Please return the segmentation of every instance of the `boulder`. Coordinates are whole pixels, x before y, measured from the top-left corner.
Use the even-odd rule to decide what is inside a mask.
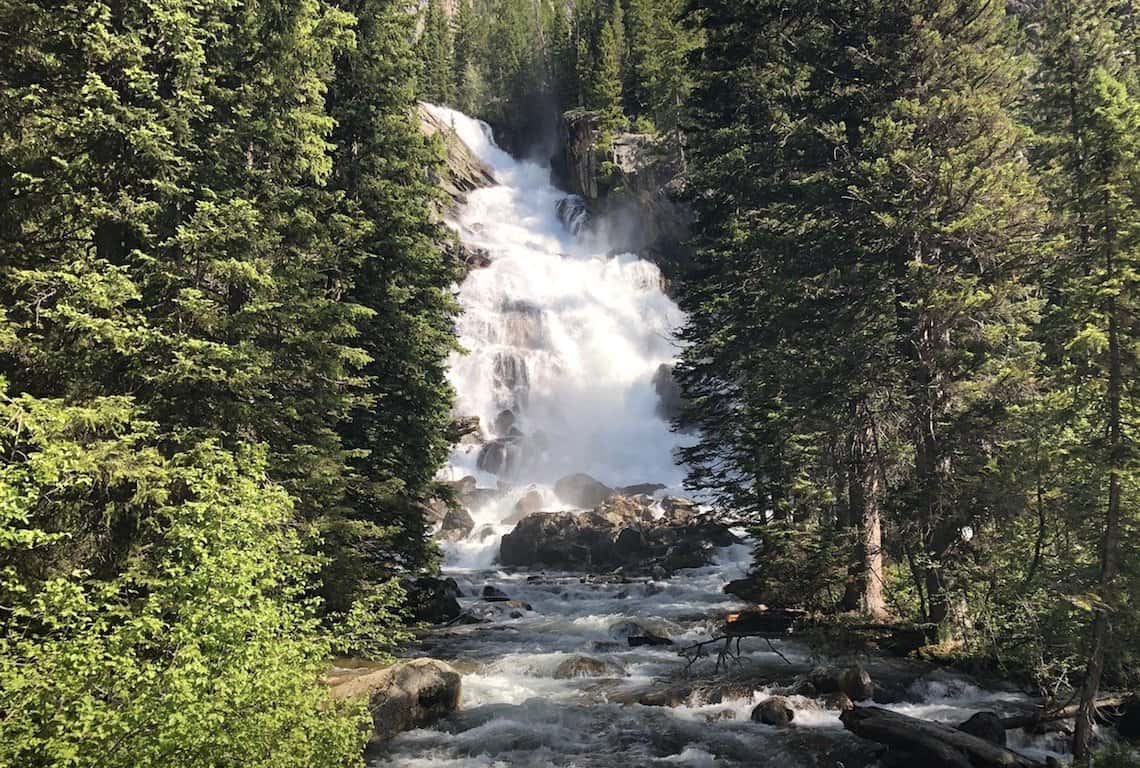
[[[683,498],[668,496],[662,500],[661,505],[667,518],[672,521],[679,523],[686,523],[701,513],[696,502]]]
[[[1006,729],[1001,719],[995,712],[980,712],[973,715],[969,719],[957,726],[957,730],[970,734],[1001,747],[1007,746]]]
[[[647,633],[642,635],[632,635],[627,638],[628,647],[650,647],[671,646],[675,644],[671,639],[663,637],[651,633]]]
[[[818,667],[809,673],[808,680],[818,692],[826,694],[835,693],[844,693],[854,702],[866,701],[872,698],[874,693],[874,685],[872,679],[865,669],[858,665],[841,669],[826,667]]]
[[[455,620],[461,615],[462,609],[457,599],[462,595],[454,579],[440,579],[429,577],[422,577],[403,584],[407,597],[407,605],[411,608],[414,619],[418,622],[437,624],[447,623]]]
[[[515,505],[514,510],[503,522],[509,525],[516,525],[527,517],[538,512],[542,509],[544,502],[542,495],[536,490],[531,490],[518,500]]]
[[[702,519],[690,525],[655,519],[648,499],[612,496],[595,508],[581,513],[567,512],[533,513],[520,520],[512,531],[503,538],[500,551],[500,564],[514,567],[543,567],[613,574],[619,569],[624,575],[653,573],[658,569],[665,574],[679,569],[701,567],[710,564],[715,547],[736,540],[724,526]]]
[[[583,655],[575,655],[561,662],[553,673],[556,679],[569,679],[595,677],[619,677],[627,675],[625,669],[615,662],[605,660]]]
[[[474,528],[475,524],[469,512],[461,508],[448,509],[442,521],[441,528],[437,535],[440,540],[450,542],[457,542],[466,539],[471,533]]]
[[[330,692],[333,699],[367,698],[373,725],[370,740],[374,742],[387,741],[401,732],[430,725],[458,710],[460,701],[461,675],[446,663],[433,659],[416,659],[368,674],[357,676],[334,686]]]
[[[616,489],[617,494],[625,497],[648,496],[652,496],[660,490],[664,490],[667,486],[656,483],[643,483],[629,486],[626,486]]]
[[[855,705],[851,698],[845,693],[837,692],[826,696],[823,700],[824,708],[830,710],[836,710],[842,712],[855,708]]]
[[[586,474],[580,473],[561,478],[555,485],[555,492],[559,499],[565,503],[583,509],[593,508],[600,505],[614,493],[612,489]]]
[[[624,528],[619,531],[614,543],[617,556],[624,558],[629,558],[636,557],[646,551],[648,547],[645,537],[640,531],[632,528]]]
[[[500,412],[496,417],[494,423],[495,434],[502,436],[507,435],[511,430],[515,428],[517,419],[513,411],[507,409]]]
[[[491,585],[485,585],[482,590],[481,595],[481,599],[486,602],[509,602],[511,598],[501,590]]]
[[[787,726],[794,720],[795,712],[786,698],[779,696],[774,696],[760,702],[753,710],[751,714],[752,721],[779,727]]]
[[[862,666],[852,666],[843,670],[839,679],[839,692],[846,694],[853,702],[860,702],[872,699],[874,692],[874,686],[871,676]]]

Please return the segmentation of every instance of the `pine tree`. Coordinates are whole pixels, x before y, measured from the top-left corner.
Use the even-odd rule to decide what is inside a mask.
[[[353,595],[397,574],[429,565],[434,556],[421,506],[434,492],[434,476],[447,457],[451,391],[446,379],[446,357],[454,347],[452,285],[459,275],[439,245],[445,238],[431,211],[436,192],[423,171],[440,161],[413,121],[416,95],[412,87],[413,55],[405,41],[410,38],[409,16],[392,0],[340,0],[342,8],[359,18],[355,48],[340,55],[328,101],[329,114],[336,119],[333,186],[344,194],[344,216],[355,224],[345,241],[349,266],[341,277],[346,299],[368,311],[359,321],[357,340],[369,360],[362,372],[367,392],[339,429],[345,446],[352,455],[344,513],[325,516],[326,535],[335,546],[325,596],[343,611]]]
[[[1140,158],[1136,137],[1140,124],[1140,109],[1133,65],[1136,48],[1119,32],[1121,19],[1110,3],[1075,4],[1064,0],[1050,0],[1043,9],[1040,77],[1041,137],[1039,157],[1053,202],[1059,256],[1050,276],[1055,289],[1050,309],[1051,351],[1058,391],[1064,394],[1069,429],[1060,448],[1072,468],[1061,491],[1071,506],[1085,512],[1068,522],[1074,530],[1083,530],[1098,560],[1089,564],[1070,551],[1069,590],[1085,587],[1092,616],[1073,752],[1080,761],[1088,761],[1097,695],[1106,669],[1122,656],[1120,645],[1135,627],[1121,581],[1129,575],[1122,556],[1134,527],[1136,452],[1130,429],[1138,344],[1134,318],[1137,289],[1136,235],[1140,217],[1140,183],[1135,176]],[[1083,576],[1090,571],[1098,574],[1093,582]]]
[[[441,0],[429,0],[422,15],[422,29],[417,44],[417,51],[420,63],[420,74],[419,97],[427,101],[442,104],[452,104],[455,92],[455,80],[453,42],[449,18],[443,8]]]
[[[902,515],[894,527],[920,576],[925,618],[940,625],[949,615],[948,580],[964,527],[987,524],[992,443],[1008,430],[1006,411],[1032,370],[1033,346],[1025,341],[1037,307],[1024,280],[1027,255],[1021,244],[1035,233],[1033,186],[1021,155],[1021,132],[1004,107],[1018,96],[1019,60],[1012,55],[1003,8],[980,3],[848,4],[762,4],[746,9],[712,1],[693,4],[706,34],[692,113],[701,149],[695,151],[699,258],[680,292],[691,319],[681,379],[692,401],[688,415],[704,429],[701,443],[685,453],[697,468],[692,483],[748,503],[762,521],[768,514],[860,529],[854,573],[869,611],[882,610],[872,582],[881,563],[875,538],[882,499],[889,495]]]
[[[588,107],[600,114],[599,128],[604,136],[621,129],[625,118],[622,111],[621,74],[621,61],[612,23],[608,21],[603,24],[599,36],[597,54],[588,87]]]

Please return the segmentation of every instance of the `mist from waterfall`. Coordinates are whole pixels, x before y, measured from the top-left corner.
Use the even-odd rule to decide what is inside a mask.
[[[474,191],[453,221],[465,246],[486,250],[491,265],[471,272],[461,287],[458,332],[465,353],[453,356],[450,376],[457,393],[457,414],[480,417],[483,445],[463,444],[454,452],[448,472],[452,480],[475,475],[481,488],[509,485],[512,490],[486,510],[472,510],[477,522],[498,527],[521,495],[535,489],[543,494],[547,509],[564,507],[549,489],[560,477],[582,471],[611,486],[656,482],[677,491],[685,474],[673,459],[679,440],[659,412],[660,399],[653,380],[663,365],[673,363],[678,351],[674,335],[684,316],[664,292],[660,269],[630,253],[614,254],[603,232],[582,226],[580,210],[559,217],[559,204],[570,195],[552,185],[549,167],[514,159],[495,145],[488,125],[453,110],[430,105],[431,111],[492,168],[499,185]],[[490,546],[479,546],[485,566]]]

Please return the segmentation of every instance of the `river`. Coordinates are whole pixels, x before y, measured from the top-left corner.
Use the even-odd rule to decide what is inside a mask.
[[[552,185],[548,167],[514,159],[497,147],[488,127],[455,111],[431,107],[494,172],[498,185],[473,192],[452,223],[466,246],[487,251],[491,265],[471,272],[458,294],[463,311],[457,330],[467,354],[456,355],[450,368],[460,414],[481,418],[482,439],[457,447],[448,470],[452,479],[474,477],[479,487],[501,491],[471,511],[476,527],[467,539],[445,546],[445,570],[462,588],[464,607],[490,614],[490,622],[433,631],[408,652],[450,661],[463,675],[462,710],[432,728],[404,733],[371,758],[372,765],[414,768],[536,766],[778,766],[782,768],[872,765],[875,747],[844,732],[836,712],[802,697],[790,698],[797,710],[793,727],[780,729],[752,722],[748,716],[758,702],[820,661],[800,641],[746,641],[740,660],[718,675],[712,658],[688,668],[676,649],[709,636],[719,618],[742,605],[721,590],[728,581],[745,573],[750,549],[744,544],[721,549],[710,567],[682,571],[667,579],[601,577],[572,573],[507,572],[494,567],[500,538],[514,527],[506,521],[524,494],[540,493],[545,511],[565,509],[552,488],[559,477],[582,471],[613,487],[643,483],[659,484],[658,497],[679,493],[684,473],[672,458],[680,440],[661,416],[654,379],[678,354],[673,334],[684,318],[664,291],[659,269],[631,254],[612,253],[603,223],[585,227],[580,204]],[[1029,701],[1016,690],[986,690],[964,677],[910,662],[873,658],[863,660],[881,687],[875,700],[912,715],[958,723],[979,710],[1014,711]],[[479,600],[488,585],[527,606],[516,610]],[[630,647],[628,637],[651,634],[671,639],[673,646]],[[1041,739],[1015,745],[1041,757],[1059,743]]]

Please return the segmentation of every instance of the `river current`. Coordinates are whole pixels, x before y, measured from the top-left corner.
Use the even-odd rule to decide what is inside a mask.
[[[463,607],[488,614],[490,622],[433,631],[408,652],[446,660],[463,674],[461,711],[432,727],[403,734],[370,758],[373,766],[428,768],[707,766],[777,766],[781,768],[874,765],[875,746],[845,733],[837,715],[812,700],[792,696],[797,711],[792,727],[779,729],[750,721],[753,706],[819,662],[807,646],[792,640],[745,640],[740,659],[721,671],[709,657],[688,668],[677,649],[709,637],[725,614],[743,606],[722,587],[746,572],[750,549],[744,544],[722,549],[711,567],[687,570],[662,580],[500,570],[494,566],[500,538],[514,527],[506,521],[522,496],[538,491],[548,512],[567,508],[552,490],[557,479],[582,471],[613,487],[645,483],[663,486],[656,495],[678,494],[684,473],[673,459],[679,440],[661,415],[656,379],[678,354],[673,332],[683,320],[654,265],[608,247],[605,222],[585,225],[579,203],[552,185],[549,167],[513,158],[496,146],[488,126],[452,110],[430,107],[494,172],[498,185],[475,191],[451,222],[466,247],[485,250],[491,265],[471,272],[460,289],[459,336],[467,354],[455,355],[450,369],[460,415],[480,417],[481,437],[457,448],[447,471],[451,480],[474,476],[479,487],[498,491],[471,511],[476,527],[466,540],[445,545],[445,573],[460,584]],[[898,660],[863,659],[882,691],[884,705],[912,715],[959,723],[980,710],[1022,710],[1029,700],[1018,691],[987,690],[961,676]],[[530,610],[514,610],[479,599],[489,585]],[[630,647],[630,635],[667,637],[674,645]],[[1055,743],[1043,740],[1015,745],[1041,757]]]

